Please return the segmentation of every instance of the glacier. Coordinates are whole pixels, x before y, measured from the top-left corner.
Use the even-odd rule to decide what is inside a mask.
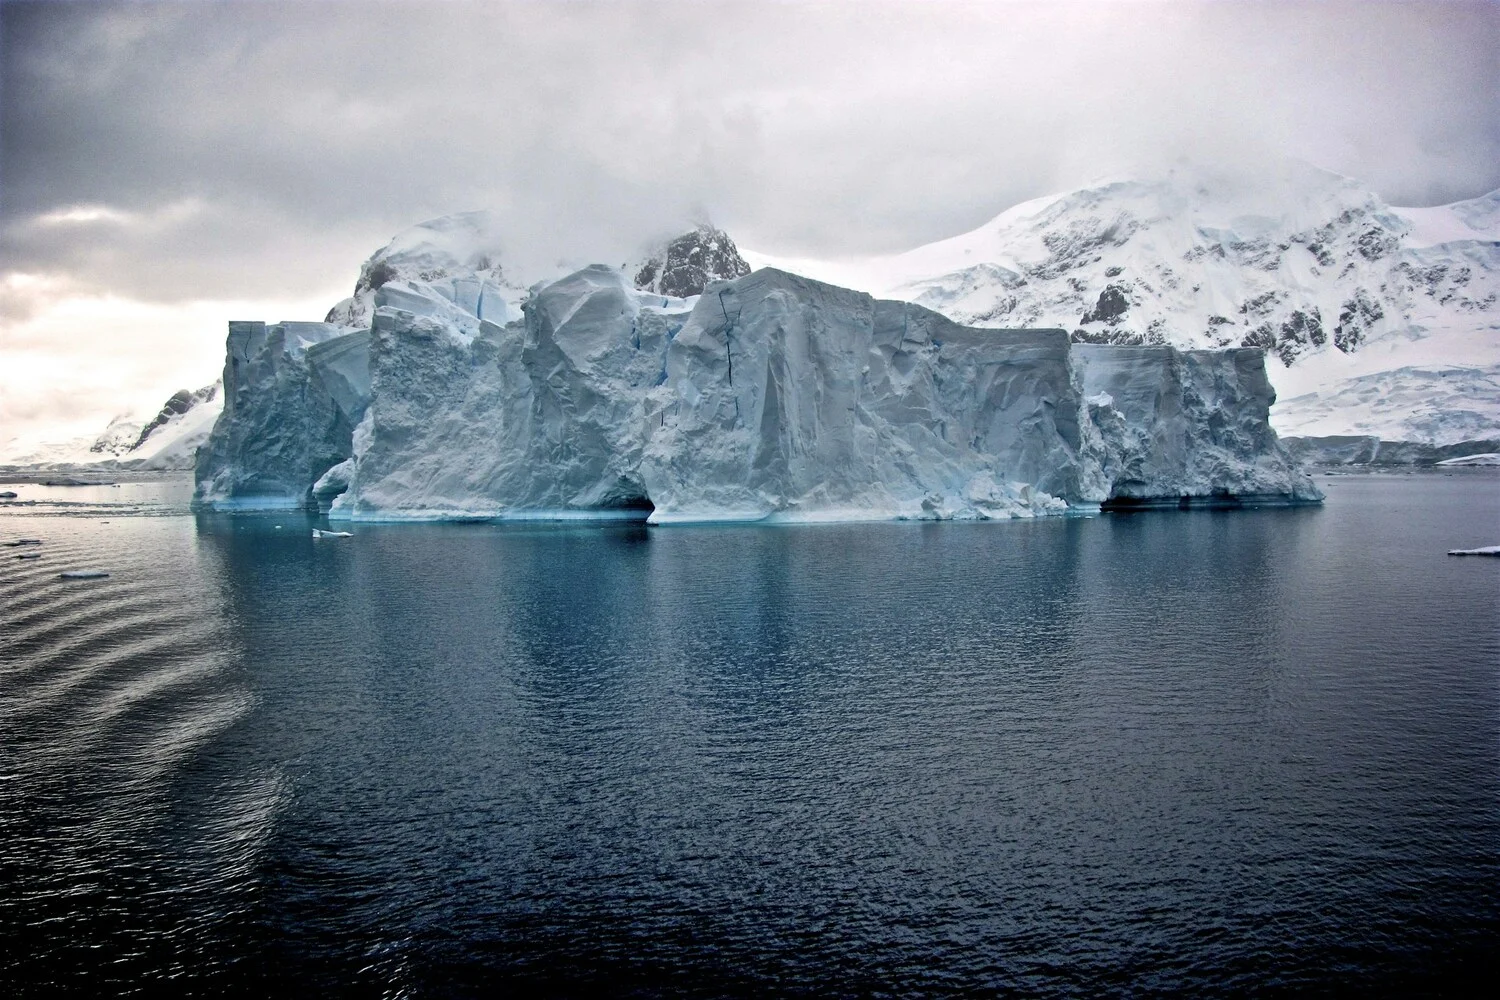
[[[769,267],[752,272],[727,235],[705,226],[671,241],[644,263],[587,266],[519,292],[480,216],[418,226],[367,261],[353,295],[319,323],[232,323],[226,356],[223,412],[197,459],[197,499],[216,508],[319,506],[334,521],[644,517],[657,524],[730,520],[973,519],[1022,517],[1141,504],[1315,502],[1322,495],[1269,427],[1270,387],[1261,350],[1181,350],[1170,345],[1102,346],[1075,343],[1063,329],[990,329],[964,325],[916,303],[887,299]]]

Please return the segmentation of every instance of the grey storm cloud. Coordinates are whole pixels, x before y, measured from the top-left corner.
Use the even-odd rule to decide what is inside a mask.
[[[1440,203],[1500,187],[1500,8],[1489,4],[1008,4],[166,3],[2,3],[0,13],[0,269],[65,278],[75,286],[156,302],[316,292],[354,277],[360,260],[397,230],[422,219],[481,206],[501,212],[516,256],[623,259],[641,243],[703,209],[744,244],[774,253],[831,255],[901,249],[971,228],[1009,205],[1127,166],[1181,158],[1246,164],[1289,154],[1362,179],[1396,204]]]

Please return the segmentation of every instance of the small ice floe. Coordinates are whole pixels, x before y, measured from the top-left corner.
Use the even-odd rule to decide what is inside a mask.
[[[1449,550],[1447,554],[1451,556],[1487,556],[1500,557],[1500,545],[1495,545],[1469,549],[1457,549]]]
[[[105,578],[110,576],[109,572],[98,570],[69,570],[59,574],[60,578],[65,579],[94,579]]]
[[[0,543],[7,547],[12,547],[33,546],[42,544],[42,540],[36,539],[23,538]]]
[[[316,539],[323,538],[343,538],[352,537],[352,533],[345,531],[335,531],[316,528],[312,528],[312,537]]]

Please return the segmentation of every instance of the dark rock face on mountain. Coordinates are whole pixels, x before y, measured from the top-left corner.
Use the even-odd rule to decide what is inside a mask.
[[[159,413],[143,427],[132,448],[138,448],[159,428],[165,425],[174,417],[184,414],[201,403],[213,401],[219,388],[216,382],[195,392],[180,389],[168,399]]]
[[[751,269],[727,233],[704,224],[691,232],[675,238],[649,258],[634,276],[634,284],[640,290],[681,298],[701,294],[708,283],[717,280],[730,280],[749,274]]]

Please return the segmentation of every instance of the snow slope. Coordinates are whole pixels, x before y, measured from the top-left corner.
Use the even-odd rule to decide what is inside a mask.
[[[1447,206],[1415,209],[1391,207],[1354,181],[1292,161],[1274,176],[1239,177],[1180,168],[1157,180],[1121,179],[1020,204],[971,232],[896,255],[841,261],[778,258],[747,252],[747,259],[924,305],[963,323],[984,326],[1062,326],[1079,342],[1172,345],[1185,348],[1248,346],[1267,348],[1279,400],[1271,419],[1282,434],[1310,435],[1368,433],[1443,444],[1463,436],[1500,437],[1500,395],[1488,373],[1500,364],[1500,192]],[[1425,391],[1462,382],[1468,390],[1420,403]]]
[[[37,446],[16,443],[0,454],[0,465],[41,469],[88,468],[104,470],[184,470],[193,468],[195,452],[208,438],[222,409],[223,397],[220,382],[195,391],[179,390],[155,413],[117,416],[98,437]]]

